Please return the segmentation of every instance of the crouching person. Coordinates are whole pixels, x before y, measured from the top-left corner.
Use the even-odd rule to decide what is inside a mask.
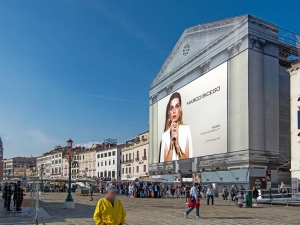
[[[126,213],[120,200],[117,200],[116,198],[118,190],[117,189],[114,185],[111,185],[106,188],[106,196],[98,201],[94,214],[93,218],[95,222],[96,225],[121,225],[125,224],[125,221]]]

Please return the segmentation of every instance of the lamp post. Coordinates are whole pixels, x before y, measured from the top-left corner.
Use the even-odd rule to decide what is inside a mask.
[[[40,189],[40,193],[42,193],[43,189],[44,191],[43,186],[43,176],[44,168],[44,164],[41,164],[40,166],[40,170],[41,182]]]
[[[66,199],[65,206],[65,208],[74,208],[75,206],[75,204],[74,204],[71,192],[71,180],[72,176],[71,172],[72,162],[74,156],[74,152],[72,148],[73,140],[72,142],[71,137],[67,142],[67,146],[69,149],[67,153],[66,152],[66,157],[68,161],[69,165],[69,176],[68,191],[68,195]]]
[[[6,162],[4,162],[4,167],[5,171],[4,169],[5,173],[5,180],[7,180],[7,173]]]

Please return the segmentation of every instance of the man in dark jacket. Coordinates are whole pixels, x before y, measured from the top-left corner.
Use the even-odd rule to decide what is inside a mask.
[[[7,204],[5,191],[8,186],[8,182],[5,182],[2,192],[3,196],[2,196],[4,200],[4,208],[7,208]]]
[[[5,211],[12,211],[10,208],[11,201],[12,191],[11,185],[7,185],[9,184],[5,185],[4,190],[4,199],[6,203],[6,206],[7,210]]]
[[[254,204],[252,205],[257,206],[257,198],[259,197],[259,193],[257,189],[256,190],[256,186],[253,186],[253,195],[252,193],[253,196]]]
[[[22,182],[18,181],[16,189],[14,193],[14,198],[16,202],[16,211],[20,211],[22,210],[21,207],[23,199],[23,189],[21,187],[21,183]]]

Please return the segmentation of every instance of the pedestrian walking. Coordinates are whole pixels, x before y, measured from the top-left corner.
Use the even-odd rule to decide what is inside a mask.
[[[94,188],[92,184],[90,184],[90,189],[89,187],[90,195],[90,201],[93,201],[93,196]]]
[[[15,193],[17,189],[17,184],[14,184],[12,187],[12,192],[13,196],[12,194],[13,198],[13,207],[11,208],[16,208],[16,197]]]
[[[199,215],[200,209],[200,199],[198,195],[198,190],[199,183],[195,183],[193,187],[191,188],[190,193],[190,200],[188,204],[189,209],[184,213],[184,215],[187,219],[188,217],[188,216],[193,209],[196,208],[196,218],[201,218],[200,213]]]
[[[95,222],[96,225],[124,225],[125,221],[126,213],[122,204],[121,201],[116,199],[117,194],[118,190],[117,189],[114,185],[111,185],[106,188],[106,196],[98,201],[94,214],[93,218]]]
[[[21,207],[22,205],[24,192],[22,188],[21,187],[21,181],[18,181],[16,186],[15,188],[14,195],[15,203],[16,211],[20,211],[22,210]]]
[[[11,184],[9,185],[7,184],[4,189],[5,196],[6,208],[7,208],[6,211],[12,211],[10,208],[11,203],[11,199],[13,192],[12,194],[12,189]]]
[[[285,183],[283,182],[281,182],[281,185],[279,191],[282,195],[282,198],[285,198],[285,193],[287,193],[287,188]]]
[[[214,189],[213,185],[210,185],[207,190],[207,205],[209,205],[210,198],[211,200],[212,205],[214,205],[214,201],[215,187]]]
[[[231,189],[230,190],[231,200],[234,201],[235,201],[236,192],[235,185],[232,185]]]
[[[257,206],[257,199],[259,195],[259,193],[256,187],[254,185],[253,188],[253,195],[252,193],[254,202],[253,206]]]
[[[190,188],[188,184],[187,183],[184,189],[185,194],[185,198],[186,204],[188,204],[190,199]]]
[[[205,185],[202,190],[202,191],[205,199],[207,196],[206,195],[207,189],[207,185]]]
[[[229,193],[228,192],[227,186],[223,186],[223,193],[222,194],[223,200],[228,202],[229,201],[227,197],[228,197]]]
[[[170,190],[172,198],[174,198],[175,190],[174,186],[171,186]]]
[[[7,203],[5,190],[6,191],[8,187],[8,183],[7,181],[4,185],[2,192],[2,196],[4,200],[4,208],[7,208]]]
[[[245,194],[245,190],[247,190],[242,186],[244,185],[241,185],[240,192],[241,195],[243,196]]]
[[[179,185],[176,190],[176,192],[177,198],[181,199],[182,197],[181,192],[181,188]]]

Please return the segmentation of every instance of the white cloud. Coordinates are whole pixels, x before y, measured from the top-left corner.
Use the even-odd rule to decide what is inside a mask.
[[[10,137],[6,136],[3,136],[2,139],[6,141],[9,141]]]
[[[56,140],[52,137],[39,130],[27,130],[26,133],[36,144],[51,148],[52,148],[55,146],[63,144],[60,141]]]
[[[79,93],[77,94],[88,96],[99,98],[107,99],[112,100],[118,101],[129,102],[136,103],[140,103],[142,102],[127,99],[123,99],[107,96],[93,94],[83,93]]]

